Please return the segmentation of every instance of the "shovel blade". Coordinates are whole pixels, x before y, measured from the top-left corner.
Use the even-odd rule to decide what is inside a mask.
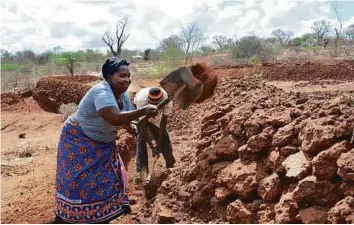
[[[190,68],[186,67],[178,67],[164,77],[160,82],[161,87],[167,92],[169,96],[174,96],[173,100],[183,109],[189,108],[189,105],[196,101],[201,95],[203,91],[204,86],[202,82],[193,76],[192,72],[191,72]]]

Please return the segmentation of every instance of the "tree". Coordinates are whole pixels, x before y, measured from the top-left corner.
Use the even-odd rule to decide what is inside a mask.
[[[67,71],[73,76],[75,72],[79,66],[79,61],[81,61],[83,55],[79,52],[64,52],[60,54],[58,58],[55,59],[55,63],[59,64],[64,66]]]
[[[163,39],[162,40],[160,43],[158,48],[162,51],[164,51],[169,48],[182,49],[182,44],[183,40],[178,36],[176,35],[172,35],[168,37]]]
[[[264,41],[256,36],[246,36],[241,38],[238,42],[232,49],[232,57],[238,59],[243,59],[247,58],[247,59],[251,57],[256,56],[262,61],[266,60],[267,59],[273,54],[273,49],[265,44]]]
[[[9,52],[5,49],[1,49],[1,59],[4,60],[10,60],[11,56],[11,53]]]
[[[276,37],[283,47],[288,44],[288,42],[292,39],[290,38],[294,35],[292,31],[284,31],[280,29],[277,29],[272,31],[272,35],[274,35]]]
[[[342,30],[342,22],[341,15],[339,11],[339,7],[336,1],[332,1],[332,6],[335,12],[338,22],[339,26],[334,28],[336,36],[335,41],[335,56],[338,56],[338,53],[339,41]]]
[[[120,56],[122,51],[122,47],[127,40],[129,38],[130,34],[126,34],[126,27],[128,24],[128,19],[126,18],[122,18],[124,19],[119,20],[116,25],[115,35],[114,37],[110,31],[107,31],[103,34],[102,39],[106,45],[110,48],[110,50],[114,57],[115,56]]]
[[[320,20],[322,21],[315,21],[312,26],[311,29],[313,30],[313,34],[315,35],[317,39],[317,44],[319,45],[323,45],[325,49],[328,43],[328,40],[325,40],[324,37],[330,32],[330,28],[331,26],[330,22],[325,20]]]
[[[205,55],[212,52],[215,52],[215,48],[214,50],[211,46],[207,45],[204,45],[200,47],[200,51]]]
[[[193,22],[185,26],[183,26],[180,22],[181,32],[181,39],[183,40],[182,45],[185,52],[185,64],[187,64],[188,58],[189,54],[192,60],[193,57],[195,52],[199,47],[201,43],[205,40],[204,34],[204,30],[200,28],[197,24]]]
[[[354,24],[351,25],[346,29],[345,34],[346,34],[348,39],[350,40],[354,40]]]
[[[233,42],[232,38],[229,38],[223,35],[218,35],[220,36],[213,36],[212,40],[213,38],[212,44],[213,44],[220,50],[226,49],[230,48],[233,43]]]
[[[144,53],[143,59],[146,61],[150,59],[150,57],[151,49],[149,48],[145,50]]]

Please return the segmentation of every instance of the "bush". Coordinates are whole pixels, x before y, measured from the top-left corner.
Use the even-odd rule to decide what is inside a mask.
[[[264,41],[264,40],[255,36],[247,36],[242,38],[233,46],[232,51],[232,57],[235,59],[246,58],[250,58],[254,56],[256,56],[260,61],[264,61],[268,60],[273,57],[274,57],[275,51],[275,50],[271,45],[267,45]]]

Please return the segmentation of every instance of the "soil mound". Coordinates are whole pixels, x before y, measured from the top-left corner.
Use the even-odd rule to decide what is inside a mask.
[[[57,113],[61,104],[74,103],[78,104],[82,98],[90,88],[88,84],[93,82],[102,80],[102,78],[94,76],[84,75],[78,76],[53,76],[45,77],[39,80],[33,92],[33,97],[38,103],[40,107],[46,111],[51,112]]]

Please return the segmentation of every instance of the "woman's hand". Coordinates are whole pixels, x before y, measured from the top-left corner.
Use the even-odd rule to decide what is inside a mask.
[[[148,105],[147,105],[143,107],[142,108],[143,111],[145,115],[150,117],[154,117],[158,115],[158,108],[154,105],[150,104]]]

